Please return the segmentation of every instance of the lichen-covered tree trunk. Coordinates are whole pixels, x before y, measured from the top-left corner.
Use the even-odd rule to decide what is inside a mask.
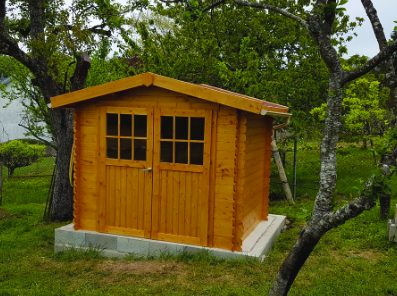
[[[336,147],[341,126],[340,120],[341,116],[343,95],[343,72],[339,73],[330,74],[329,92],[327,112],[321,147],[321,157],[320,188],[316,199],[311,221],[308,226],[302,230],[292,250],[281,266],[274,283],[269,294],[273,296],[283,295],[287,295],[289,290],[297,275],[316,245],[324,234],[334,226],[323,220],[324,215],[330,212],[330,202],[336,183]]]

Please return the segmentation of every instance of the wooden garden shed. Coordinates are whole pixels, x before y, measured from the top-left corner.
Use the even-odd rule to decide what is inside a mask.
[[[196,85],[150,73],[131,77],[51,98],[52,108],[74,108],[75,139],[73,152],[74,164],[74,228],[105,233],[117,234],[224,249],[234,251],[241,251],[242,243],[261,221],[267,220],[273,117],[284,117],[287,121],[290,117],[287,107],[205,85]]]

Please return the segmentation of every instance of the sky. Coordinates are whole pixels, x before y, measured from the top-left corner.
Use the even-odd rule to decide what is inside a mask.
[[[347,44],[349,56],[356,54],[372,57],[379,52],[379,48],[369,20],[362,5],[360,0],[350,0],[344,6],[346,9],[345,13],[350,16],[350,20],[354,20],[357,16],[366,18],[362,26],[355,29],[355,32],[359,35]],[[397,24],[392,21],[397,21],[397,0],[372,0],[374,6],[378,13],[378,16],[385,32],[386,37],[388,40],[393,29]]]
[[[343,7],[347,8],[345,13],[351,17],[350,20],[354,21],[357,16],[366,18],[361,27],[356,27],[355,32],[359,35],[352,40],[353,41],[347,43],[348,51],[348,57],[357,54],[372,57],[380,51],[370,23],[360,0],[350,0]],[[393,29],[397,24],[392,21],[397,21],[397,0],[372,0],[374,6],[378,12],[378,16],[381,22],[385,32],[386,37],[388,40]],[[119,3],[125,4],[128,0],[118,0]],[[68,5],[73,0],[64,0]]]

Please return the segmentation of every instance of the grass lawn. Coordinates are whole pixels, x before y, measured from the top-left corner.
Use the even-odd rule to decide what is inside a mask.
[[[2,208],[12,216],[0,210],[0,295],[193,295],[266,295],[284,259],[293,245],[301,229],[310,218],[314,197],[304,194],[293,206],[282,200],[271,201],[269,209],[270,213],[286,215],[291,222],[286,232],[281,235],[274,249],[263,263],[247,260],[217,260],[207,253],[203,253],[193,256],[184,255],[142,260],[132,257],[122,260],[103,258],[97,251],[79,252],[72,250],[57,254],[53,254],[54,229],[67,223],[46,223],[41,221],[45,204],[22,199],[12,202],[7,197]],[[397,295],[397,248],[395,244],[388,241],[386,235],[386,222],[379,219],[378,207],[331,231],[324,236],[299,274],[289,295]],[[350,200],[350,196],[338,195],[337,205],[341,206]],[[393,198],[392,205],[397,204],[397,199]],[[355,176],[356,180],[362,176]]]

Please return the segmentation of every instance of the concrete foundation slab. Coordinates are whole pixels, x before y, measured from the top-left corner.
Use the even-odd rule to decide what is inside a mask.
[[[101,233],[83,230],[73,230],[73,223],[62,227],[55,230],[55,241],[54,252],[64,251],[72,248],[79,249],[98,249],[102,255],[109,257],[122,257],[132,254],[136,256],[159,256],[162,254],[171,254],[175,255],[182,252],[189,253],[196,253],[202,250],[208,250],[215,256],[222,258],[229,259],[243,257],[252,257],[262,261],[271,250],[277,238],[281,233],[285,225],[286,217],[279,215],[273,215],[269,214],[268,221],[262,221],[244,241],[242,247],[242,252],[235,252],[214,248],[208,248],[199,246],[147,239],[127,236]]]

